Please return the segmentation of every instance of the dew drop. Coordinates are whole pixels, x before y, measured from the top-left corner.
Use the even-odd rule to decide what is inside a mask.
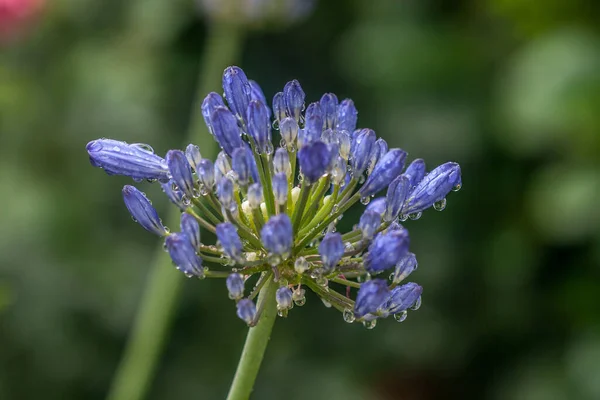
[[[164,230],[166,234],[170,234],[171,231],[169,227],[165,226],[163,226]]]
[[[321,300],[324,306],[328,308],[331,308],[331,303],[323,298],[321,298]]]
[[[452,191],[456,192],[460,190],[462,188],[462,184],[460,183],[456,184],[452,189]]]
[[[293,300],[295,305],[300,307],[306,304],[306,298],[304,297],[299,297]]]
[[[419,212],[415,213],[409,214],[409,218],[412,220],[417,220],[422,217],[422,212]]]
[[[422,301],[422,300],[421,296],[419,296],[415,303],[411,308],[411,310],[417,310],[421,307]]]
[[[408,214],[404,214],[399,216],[399,220],[402,222],[405,222],[409,218]]]
[[[187,196],[183,195],[181,199],[182,204],[185,206],[189,206],[191,203],[191,201]]]
[[[362,197],[360,200],[360,202],[364,205],[368,205],[370,201],[371,198],[367,196],[368,197]]]
[[[442,211],[445,209],[446,205],[447,202],[445,198],[442,199],[438,201],[433,204],[433,208],[437,211]]]
[[[343,312],[343,317],[344,321],[348,323],[352,323],[355,322],[356,318],[352,310],[350,309],[345,309]]]
[[[325,287],[328,285],[328,281],[325,277],[321,275],[321,276],[316,277],[316,281],[317,285],[324,287]]]
[[[191,278],[195,275],[189,272],[184,272],[184,274],[187,278]]]
[[[131,216],[131,219],[134,220],[132,221],[137,223],[139,221],[133,216]]]
[[[363,321],[363,324],[365,328],[370,330],[375,328],[377,319],[374,319],[370,321]]]
[[[196,198],[200,197],[201,193],[198,190],[194,189],[193,188],[192,194],[194,198]]]
[[[121,147],[115,146],[113,147],[113,151],[118,152],[120,152],[121,149],[119,148]]]
[[[279,119],[278,121],[277,119],[273,121],[272,126],[274,130],[279,130]]]
[[[406,310],[401,311],[401,312],[394,314],[394,319],[398,322],[402,322],[406,320],[408,314]]]

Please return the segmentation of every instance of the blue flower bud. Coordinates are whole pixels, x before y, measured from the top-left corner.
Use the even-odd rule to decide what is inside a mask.
[[[161,183],[161,187],[163,191],[167,196],[171,202],[181,209],[179,210],[185,211],[190,203],[190,199],[185,197],[180,189],[174,190],[173,188],[174,182],[171,180],[166,183]]]
[[[336,233],[327,233],[320,243],[319,246],[318,251],[323,263],[324,270],[330,271],[334,269],[334,268],[341,259],[345,251],[345,247],[340,233],[334,232]]]
[[[338,100],[335,94],[331,93],[326,93],[321,97],[320,101],[320,105],[323,112],[324,120],[326,129],[331,129],[335,128],[337,114]]]
[[[191,166],[190,166],[184,153],[179,150],[171,150],[167,153],[166,158],[170,173],[175,184],[189,197],[193,197],[195,194],[194,183]]]
[[[330,144],[338,144],[338,138],[336,132],[330,129],[327,129],[322,132],[321,137],[321,141],[329,145]]]
[[[358,292],[356,298],[354,313],[357,318],[361,318],[368,314],[376,312],[381,305],[389,298],[389,290],[386,281],[381,279],[372,279],[361,284]]]
[[[374,131],[370,129],[363,129],[352,143],[351,152],[352,157],[350,161],[352,166],[352,172],[355,179],[358,179],[367,168],[372,150],[376,140],[376,136]]]
[[[310,182],[316,182],[326,171],[330,164],[331,154],[326,144],[320,141],[317,141],[309,145],[303,147],[298,151],[298,156],[300,168],[305,178]]]
[[[238,273],[232,273],[227,277],[226,281],[226,285],[230,299],[234,299],[237,300],[241,299],[244,295],[244,290],[245,282],[242,275]]]
[[[410,187],[413,188],[422,180],[425,175],[426,167],[425,163],[423,159],[416,159],[405,169],[404,175],[409,176]]]
[[[221,107],[225,107],[225,104],[221,96],[216,93],[212,92],[207,95],[202,104],[201,107],[202,114],[206,125],[210,133],[214,135],[211,117],[216,108]]]
[[[382,215],[385,211],[387,206],[385,197],[379,197],[369,202],[369,203],[366,208],[366,211],[372,211],[376,212],[380,215]]]
[[[251,97],[252,88],[245,74],[241,68],[234,66],[232,66],[225,69],[223,76],[222,83],[226,99],[231,110],[240,118],[245,119]]]
[[[292,80],[285,85],[283,92],[283,97],[287,116],[292,117],[297,121],[299,120],[304,104],[305,94],[297,80]]]
[[[202,159],[199,147],[198,146],[193,144],[189,144],[186,148],[185,154],[188,161],[193,170],[196,170],[198,165]]]
[[[272,183],[273,191],[275,202],[279,205],[283,205],[287,204],[288,196],[288,183],[287,176],[283,173],[277,173],[273,176]]]
[[[252,323],[256,314],[256,307],[252,300],[246,298],[239,300],[236,306],[237,310],[237,316],[249,325]]]
[[[128,144],[124,142],[108,139],[98,139],[88,143],[86,147],[92,165],[101,168],[109,175],[122,175],[130,177],[137,181],[145,179],[150,180],[157,180],[164,182],[169,181],[169,174],[168,167],[164,159],[158,156],[151,151],[149,146],[140,144]]]
[[[292,307],[292,300],[293,294],[289,287],[286,286],[278,288],[276,292],[276,298],[277,306],[278,310],[286,310]]]
[[[236,118],[226,107],[217,107],[211,116],[211,122],[215,138],[227,155],[231,156],[233,152],[236,148],[242,147],[244,143],[241,137],[241,132]]]
[[[410,242],[407,229],[388,231],[377,235],[368,249],[368,252],[364,258],[364,265],[366,270],[371,273],[378,273],[395,266],[408,252],[409,242]]]
[[[273,107],[273,111],[274,117],[276,120],[281,122],[285,117],[286,119],[286,110],[284,98],[284,94],[283,92],[279,92],[274,95],[272,107]]]
[[[223,176],[217,184],[217,196],[221,204],[226,210],[233,211],[235,210],[236,204],[234,197],[234,184],[232,180],[227,176]]]
[[[422,179],[410,194],[403,211],[404,214],[418,213],[430,207],[435,203],[444,199],[451,190],[461,185],[461,172],[459,164],[448,162],[437,167]]]
[[[224,176],[228,175],[232,168],[229,156],[222,151],[218,155],[214,167],[214,177],[216,183]]]
[[[383,217],[384,221],[390,222],[396,219],[401,212],[411,188],[410,183],[410,178],[404,174],[402,174],[395,179],[389,184],[386,197],[386,204],[387,204],[385,213]]]
[[[165,244],[171,258],[179,270],[189,277],[194,276],[202,277],[204,274],[204,270],[202,266],[202,260],[198,255],[192,245],[189,237],[184,233],[173,233],[166,237]]]
[[[406,156],[406,152],[400,149],[391,149],[380,160],[373,171],[359,191],[363,197],[371,196],[385,188],[399,175],[403,168]]]
[[[228,222],[224,222],[226,223],[221,223],[216,226],[216,235],[219,242],[222,248],[224,253],[229,257],[235,260],[241,260],[242,256],[242,243],[240,238],[234,225]]]
[[[336,130],[341,131],[353,132],[356,128],[357,120],[357,111],[352,100],[350,99],[344,99],[339,105],[337,111],[337,115]]]
[[[370,211],[366,210],[360,218],[358,226],[362,233],[363,239],[372,240],[377,230],[381,224],[381,214],[374,211]]]
[[[290,253],[293,242],[293,231],[291,222],[289,218],[286,214],[280,214],[270,218],[268,222],[266,222],[261,231],[261,239],[264,246],[270,253],[282,256],[286,256]]]
[[[252,100],[248,108],[247,115],[247,127],[249,135],[253,140],[259,153],[268,153],[271,137],[271,126],[268,108],[262,103],[256,100]]]
[[[150,232],[160,236],[164,236],[168,233],[161,221],[156,210],[144,194],[136,188],[127,184],[122,191],[124,201],[127,208],[135,221],[141,225],[145,229]]]
[[[352,141],[351,137],[349,133],[344,131],[340,131],[342,132],[337,132],[337,140],[338,140],[340,156],[346,160],[347,161],[348,161],[350,154],[351,147]]]
[[[423,288],[418,284],[410,282],[404,285],[394,288],[391,292],[387,300],[379,307],[385,312],[391,314],[396,314],[404,311],[411,307],[415,306],[422,294]]]
[[[400,259],[400,260],[396,266],[393,278],[393,282],[397,284],[403,280],[410,275],[413,271],[417,269],[418,263],[415,254],[410,252]]]
[[[280,132],[282,138],[285,143],[288,150],[293,150],[293,148],[297,139],[299,131],[299,127],[297,121],[290,117],[282,119],[279,126]]]
[[[344,182],[347,172],[347,163],[343,158],[338,156],[333,161],[331,169],[331,173],[332,183],[340,185]]]
[[[320,139],[323,129],[323,112],[319,104],[320,103],[311,103],[306,110],[305,115],[304,141],[303,145],[314,142]]]
[[[189,238],[194,249],[199,249],[201,242],[201,238],[200,227],[198,222],[195,217],[190,214],[186,213],[181,213],[181,219],[180,224],[181,232],[186,234],[188,238]]]
[[[263,201],[263,193],[262,186],[258,183],[254,183],[249,186],[248,191],[248,200],[249,204],[252,209],[258,209]]]
[[[254,158],[249,153],[245,147],[241,147],[236,149],[235,149],[232,155],[232,170],[236,173],[237,177],[238,184],[242,186],[248,185],[251,173],[251,165],[254,161]]]
[[[260,86],[257,82],[253,80],[249,80],[249,81],[251,88],[251,100],[256,100],[261,102],[266,107],[267,103],[265,95]],[[271,113],[270,109],[267,106],[267,111],[269,118]]]
[[[291,166],[289,156],[287,151],[282,148],[278,148],[275,152],[273,159],[273,167],[275,173],[284,173],[286,177],[290,178],[291,174]]]
[[[208,159],[202,159],[197,166],[197,173],[200,183],[204,189],[208,192],[212,191],[213,187],[215,183],[215,168],[212,162]]]
[[[370,154],[368,166],[367,170],[367,174],[371,174],[378,162],[380,158],[388,152],[388,147],[387,143],[384,139],[380,138],[375,142],[372,148],[371,154]]]

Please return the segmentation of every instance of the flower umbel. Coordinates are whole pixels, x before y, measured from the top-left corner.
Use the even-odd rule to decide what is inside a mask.
[[[440,165],[427,175],[424,160],[416,159],[404,169],[407,154],[403,149],[392,148],[371,129],[357,129],[357,111],[351,99],[339,101],[334,94],[327,93],[318,101],[305,106],[305,94],[297,80],[291,81],[274,97],[271,111],[259,86],[238,67],[228,67],[223,76],[225,99],[215,93],[208,94],[200,109],[209,130],[222,149],[215,162],[202,158],[200,148],[190,144],[185,151],[170,150],[163,159],[147,145],[125,143],[110,139],[96,139],[86,146],[93,165],[112,175],[127,175],[135,180],[160,181],[165,194],[182,212],[180,231],[172,233],[162,223],[157,212],[143,193],[128,184],[123,190],[125,204],[136,222],[149,231],[165,238],[165,247],[177,268],[189,277],[225,279],[228,296],[236,302],[237,315],[250,326],[255,326],[263,309],[255,306],[254,299],[266,282],[276,281],[280,288],[274,294],[279,315],[285,317],[293,307],[305,304],[305,288],[309,288],[322,299],[323,303],[340,311],[347,322],[359,321],[373,329],[377,320],[391,315],[400,322],[405,320],[409,309],[417,309],[421,303],[422,287],[415,283],[400,283],[417,269],[416,256],[410,252],[409,232],[398,222],[417,219],[430,207],[440,211],[446,207],[446,195],[462,186],[460,166],[451,162]],[[353,230],[343,233],[335,231],[345,212],[358,203],[368,205]],[[203,244],[201,229],[217,234],[217,244]],[[274,150],[271,128],[280,131],[280,147]]]

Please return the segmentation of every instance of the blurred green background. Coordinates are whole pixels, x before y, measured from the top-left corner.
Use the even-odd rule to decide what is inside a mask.
[[[449,197],[446,212],[427,211],[419,221],[406,221],[421,268],[410,278],[424,286],[423,306],[402,324],[385,319],[372,331],[347,323],[310,293],[305,307],[293,309],[289,319],[278,319],[254,393],[255,399],[382,399],[426,400],[455,398],[527,400],[600,398],[600,32],[600,2],[592,0],[372,1],[321,0],[307,17],[288,27],[282,17],[248,31],[238,64],[263,87],[268,99],[293,77],[300,80],[311,102],[328,90],[353,99],[359,111],[359,127],[371,127],[393,147],[403,147],[413,158],[424,157],[430,167],[451,159],[462,164],[464,189]],[[150,144],[160,153],[183,144],[191,110],[200,112],[192,103],[209,17],[192,0],[48,0],[20,33],[2,42],[0,61],[0,399],[103,399],[119,361],[158,241],[131,221],[119,191],[130,179],[108,176],[90,166],[84,145],[93,138],[106,137]],[[186,280],[172,330],[147,399],[219,399],[225,397],[246,332],[221,281]],[[142,184],[162,215],[169,205],[156,185]]]

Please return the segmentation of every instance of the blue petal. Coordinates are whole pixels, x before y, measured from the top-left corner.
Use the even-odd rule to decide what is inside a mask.
[[[400,149],[392,149],[383,156],[367,179],[367,180],[360,190],[361,195],[365,197],[373,195],[385,188],[399,175],[403,168],[406,156],[406,152]]]
[[[127,208],[135,221],[139,223],[142,227],[150,232],[160,236],[166,235],[167,231],[161,221],[155,208],[151,204],[144,194],[136,188],[127,184],[122,191],[124,201]]]

